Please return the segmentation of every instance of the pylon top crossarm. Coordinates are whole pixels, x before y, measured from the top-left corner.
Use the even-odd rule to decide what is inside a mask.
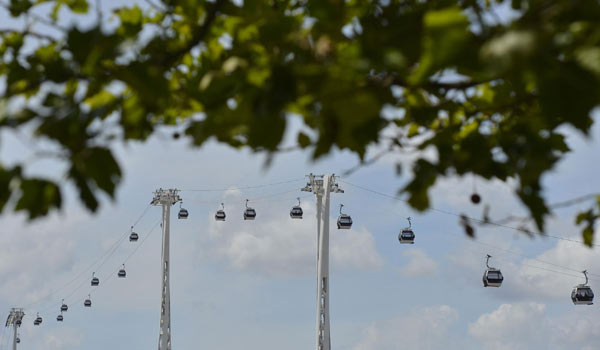
[[[180,190],[176,189],[164,189],[160,188],[154,192],[154,196],[151,204],[156,206],[161,205],[173,205],[177,203],[182,201],[182,199],[179,195]]]
[[[311,173],[307,175],[309,181],[306,186],[301,189],[301,191],[309,192],[313,192],[317,195],[323,195],[326,189],[330,192],[339,193],[344,193],[344,191],[340,188],[338,183],[336,181],[337,177],[332,174],[330,178],[329,184],[329,188],[327,189],[324,188],[324,179],[326,175],[315,175]]]
[[[15,325],[17,325],[18,321],[21,321],[25,314],[22,308],[12,308],[10,311],[9,315],[7,318],[6,324],[5,326],[7,327]]]

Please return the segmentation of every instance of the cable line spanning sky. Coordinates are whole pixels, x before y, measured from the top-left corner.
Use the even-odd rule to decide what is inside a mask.
[[[299,191],[306,185],[305,173],[340,173],[356,164],[357,160],[341,151],[313,165],[301,151],[279,155],[266,171],[261,157],[245,151],[235,151],[210,143],[200,151],[188,149],[184,141],[166,144],[157,138],[144,145],[117,146],[114,150],[125,169],[126,177],[114,201],[105,198],[97,215],[90,215],[76,205],[74,190],[67,191],[64,211],[30,224],[19,214],[2,217],[3,232],[14,233],[0,235],[0,309],[24,306],[26,315],[20,331],[20,349],[57,349],[156,348],[160,273],[160,213],[148,204],[155,188],[182,188],[183,207],[190,211],[188,220],[178,220],[173,212],[171,232],[171,299],[174,348],[308,349],[314,347],[315,318],[316,208],[313,194]],[[395,349],[401,343],[412,349],[493,349],[497,343],[507,348],[546,348],[550,339],[556,348],[585,348],[600,343],[594,327],[599,321],[596,306],[574,306],[570,297],[573,287],[586,281],[581,271],[588,270],[590,288],[597,290],[600,262],[597,251],[580,245],[579,228],[570,221],[576,211],[585,209],[588,202],[581,200],[559,208],[548,223],[548,235],[530,238],[509,224],[476,226],[476,240],[467,239],[458,220],[463,213],[475,222],[487,204],[494,219],[525,214],[511,193],[510,186],[478,180],[479,205],[471,204],[472,180],[447,179],[436,184],[430,194],[435,211],[413,212],[395,193],[410,177],[410,173],[399,176],[390,169],[404,158],[389,156],[338,180],[345,193],[332,196],[330,250],[330,304],[332,349],[370,350]],[[572,133],[567,140],[576,152],[543,181],[549,198],[557,203],[599,191],[598,165],[588,161],[598,155],[599,146]],[[500,288],[483,288],[482,280],[487,254],[491,254],[490,266],[501,269],[504,279]],[[0,158],[9,165],[11,154],[28,154],[9,134],[1,137],[10,146],[1,148]],[[397,239],[401,229],[408,226],[407,217],[411,217],[416,243],[400,245]],[[353,222],[350,230],[337,230],[335,224],[341,203]],[[289,213],[299,196],[304,219],[292,220]],[[61,170],[51,162],[31,169],[42,174]],[[254,221],[243,221],[246,199],[257,215]],[[62,323],[56,321],[63,297],[69,308]],[[218,223],[213,217],[224,202],[227,221]],[[89,285],[93,271],[100,280],[98,288]],[[32,326],[37,312],[45,319],[39,327]],[[130,243],[132,225],[140,240]],[[125,263],[127,278],[117,278]],[[89,294],[93,306],[88,308],[83,305]],[[11,338],[5,330],[3,339],[7,347]],[[156,166],[169,159],[169,166]],[[400,338],[398,328],[406,330]]]
[[[83,301],[88,300],[101,286],[83,289],[89,282],[89,272],[94,271],[100,278],[103,290],[107,284],[121,269],[134,256],[160,224],[156,224],[149,230],[141,234],[142,240],[134,244],[132,249],[127,249],[127,238],[137,229],[137,225],[145,219],[151,206],[147,205],[142,212],[133,222],[129,230],[125,231],[103,252],[86,267],[65,283],[59,285],[47,294],[27,304],[25,308],[31,316],[36,309],[42,316],[51,316],[60,306],[64,302],[74,307],[83,307]],[[259,185],[243,186],[230,185],[222,188],[196,190],[186,189],[181,192],[220,192],[224,195],[230,192],[234,192],[252,202],[263,200],[293,202],[292,198],[300,193],[299,185],[303,185],[304,178],[288,180]],[[505,255],[498,257],[501,261],[514,262],[516,257],[543,264],[534,265],[527,263],[522,263],[523,268],[531,268],[580,279],[582,268],[575,268],[544,260],[479,240],[474,240],[470,242],[484,248],[479,250],[468,248],[473,251],[482,253],[486,251],[492,251],[510,253],[511,259]],[[188,200],[185,207],[190,209],[192,219],[196,216],[202,216],[207,210],[203,204],[215,203],[215,208],[218,201],[198,200]],[[359,185],[340,179],[341,183],[384,198],[402,201],[399,197],[374,190],[364,185]],[[553,235],[546,235],[552,239],[565,241],[575,244],[584,244],[580,241]],[[113,258],[118,250],[128,250],[129,252],[123,260],[117,262]],[[392,216],[388,213],[393,210],[386,207],[383,214],[377,209],[377,215],[382,221]],[[433,212],[455,217],[463,215],[444,210],[432,208]],[[495,225],[504,230],[519,230],[506,225]],[[283,217],[286,213],[285,207],[279,206],[278,210]],[[283,184],[291,188],[279,192]],[[103,270],[104,266],[113,266],[112,270]],[[595,273],[591,272],[592,279],[600,275]],[[360,194],[349,192],[351,196],[361,196]],[[378,207],[388,204],[379,202]],[[58,297],[62,298],[61,303],[57,303]],[[228,215],[236,215],[230,211]],[[110,294],[110,284],[107,290]],[[416,222],[420,221],[417,215]],[[469,219],[477,221],[474,217]],[[494,225],[493,222],[486,223]]]

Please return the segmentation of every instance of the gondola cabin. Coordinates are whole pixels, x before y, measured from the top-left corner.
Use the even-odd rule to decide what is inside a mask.
[[[246,208],[243,216],[245,221],[246,220],[254,220],[256,217],[256,213],[255,209],[251,208]]]
[[[345,214],[342,212],[343,204],[340,204],[340,214],[337,221],[337,228],[340,229],[350,229],[352,226],[353,221],[350,215]]]
[[[248,206],[249,199],[246,199],[246,208],[243,215],[245,221],[246,220],[254,220],[256,217],[256,213],[255,209]]]
[[[215,220],[218,221],[225,221],[226,218],[226,214],[224,210],[218,210],[215,215]]]
[[[414,232],[409,228],[405,228],[399,233],[398,238],[399,242],[402,244],[414,244],[415,236]]]
[[[594,294],[591,288],[587,285],[588,281],[587,270],[581,271],[584,275],[586,280],[584,284],[580,284],[574,287],[571,294],[571,299],[575,305],[592,305],[593,303]]]
[[[129,241],[132,242],[137,242],[139,238],[139,236],[136,232],[132,232],[129,237]]]
[[[302,219],[303,217],[303,211],[301,207],[299,206],[294,206],[290,211],[290,217],[293,219]]]
[[[571,294],[571,298],[574,305],[593,305],[594,293],[590,287],[586,285],[581,284],[575,287],[574,287]]]
[[[338,217],[337,224],[337,228],[340,229],[350,229],[352,226],[353,221],[350,215],[342,214]]]
[[[503,280],[503,276],[500,270],[498,269],[493,268],[489,268],[484,272],[483,279],[483,283],[484,287],[500,287],[502,284]]]
[[[178,219],[187,219],[189,214],[187,210],[188,209],[182,208],[179,211],[178,215]]]

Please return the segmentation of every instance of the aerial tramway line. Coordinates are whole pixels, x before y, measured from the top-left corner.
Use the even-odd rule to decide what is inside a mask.
[[[300,190],[313,193],[317,196],[318,288],[317,336],[317,350],[330,350],[329,325],[329,288],[328,284],[329,244],[329,193],[345,193],[338,185],[338,176],[310,175],[308,184]],[[178,190],[160,190],[156,192],[152,204],[163,206],[163,267],[163,294],[161,320],[161,332],[159,336],[159,350],[169,350],[171,341],[170,336],[170,312],[168,258],[169,207],[179,202],[178,220],[187,220],[191,213],[184,207]],[[121,238],[95,263],[88,267],[87,272],[100,261],[103,261],[94,271],[99,270],[110,258],[128,236],[130,243],[137,243],[141,236],[134,229],[149,208],[147,207],[125,236]],[[583,271],[586,281],[572,288],[571,298],[574,305],[592,305],[594,295],[590,286],[587,271]],[[489,253],[486,257],[486,268],[482,279],[484,287],[501,287],[504,277],[498,268],[490,267],[489,262],[490,257]],[[408,226],[399,229],[398,240],[400,244],[414,244],[416,236],[412,226],[412,219],[408,217]],[[337,230],[347,230],[352,228],[353,218],[342,210],[344,205],[340,204],[339,215],[336,222]],[[244,221],[257,219],[257,210],[249,205],[250,199],[246,199],[242,217]],[[301,205],[300,197],[297,197],[298,203],[292,206],[289,212],[290,218],[294,220],[303,219],[304,211]],[[225,212],[225,203],[221,204],[214,216],[215,221],[224,222],[227,216]],[[64,322],[64,313],[70,309],[63,298],[62,300],[56,322]],[[109,278],[113,276],[123,279],[127,277],[125,262]],[[398,199],[398,198],[360,186],[341,181],[351,186],[389,198]],[[92,289],[100,287],[100,279],[93,271],[90,283]],[[92,308],[91,293],[82,299],[84,308]],[[292,192],[293,190],[255,198],[251,200],[269,199],[277,195]],[[38,312],[33,322],[34,326],[41,326],[43,319]],[[13,327],[19,327],[24,314],[14,319]],[[242,187],[239,189],[254,189],[270,186],[268,185]],[[214,190],[209,189],[197,190],[186,190],[203,192],[216,191],[227,191],[228,189]],[[456,214],[434,208],[434,211],[457,216]],[[125,260],[126,261],[141,247],[140,243]],[[20,337],[15,332],[14,343],[20,343]],[[298,181],[291,180],[269,185],[285,184]],[[70,295],[74,294],[83,284],[74,290]],[[506,228],[515,229],[504,225],[497,225]],[[561,237],[549,236],[556,239],[564,239]],[[142,242],[149,237],[149,233]],[[69,283],[77,280],[79,276]],[[570,239],[563,240],[575,241]]]

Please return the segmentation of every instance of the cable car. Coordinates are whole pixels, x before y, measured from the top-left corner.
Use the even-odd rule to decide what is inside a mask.
[[[215,220],[218,221],[225,221],[226,217],[226,214],[224,210],[224,203],[221,203],[222,208],[217,211],[215,215]]]
[[[21,326],[22,322],[22,320],[21,319],[17,319],[16,321],[16,325],[19,326]]]
[[[338,217],[337,224],[337,228],[340,229],[350,229],[353,223],[351,217],[349,215],[342,213],[343,204],[340,204],[340,216]]]
[[[415,236],[415,235],[411,227],[411,219],[409,216],[407,219],[409,223],[409,227],[403,228],[399,234],[398,239],[401,244],[414,244]]]
[[[487,268],[484,273],[483,278],[483,283],[484,287],[501,287],[503,280],[503,276],[500,269],[493,268],[489,266],[489,260],[492,256],[491,257],[488,253],[486,263]]]
[[[91,283],[91,286],[98,286],[99,284],[99,280],[96,276],[95,278],[95,273],[93,272]]]
[[[298,205],[294,206],[290,211],[290,217],[293,219],[302,219],[303,215],[303,211],[300,205],[300,199],[298,196]]]
[[[17,337],[15,341],[18,345],[20,342],[20,338],[18,334]]]
[[[57,321],[59,322],[63,322],[64,316],[63,318],[62,312],[61,314],[57,316]]]
[[[139,234],[133,231],[133,225],[131,228],[131,232],[129,237],[129,241],[132,242],[137,242],[139,238]]]
[[[84,307],[91,307],[92,305],[91,298],[89,294],[88,297],[84,302]]]
[[[187,219],[189,214],[187,210],[187,209],[181,207],[182,203],[181,201],[180,204],[180,209],[178,215],[178,219]]]
[[[64,303],[64,299],[62,299],[61,312],[65,312],[68,311],[68,306]]]
[[[246,199],[246,208],[243,215],[245,221],[246,220],[254,220],[256,217],[256,212],[254,208],[248,207],[248,199]]]
[[[588,281],[587,270],[584,270],[583,273],[587,281],[584,284],[580,284],[574,287],[571,294],[571,299],[575,305],[593,305],[594,294],[590,286],[587,285]]]
[[[123,263],[123,268],[118,271],[118,277],[121,278],[125,278],[126,276],[125,266]]]
[[[42,317],[39,316],[39,313],[37,313],[37,316],[35,320],[34,321],[34,325],[39,326],[42,322],[43,321]]]

